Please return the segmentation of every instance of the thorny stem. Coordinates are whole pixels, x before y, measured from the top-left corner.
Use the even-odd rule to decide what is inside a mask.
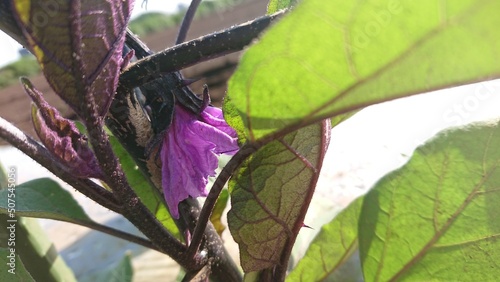
[[[112,193],[90,180],[75,178],[72,174],[65,172],[58,162],[50,154],[47,149],[41,145],[31,137],[20,130],[2,118],[0,118],[0,137],[4,139],[8,142],[69,184],[80,192],[101,205],[115,212],[122,213],[122,208]],[[140,237],[93,222],[78,222],[77,224],[88,227],[107,234],[162,252],[163,251],[154,246],[150,241]]]
[[[185,15],[181,24],[177,38],[175,43],[176,45],[181,43],[184,42],[187,36],[188,31],[193,20],[197,9],[199,5],[201,2],[201,0],[192,0],[190,5]]]
[[[83,179],[77,178],[64,170],[57,160],[55,160],[48,150],[32,138],[4,119],[0,117],[0,137],[46,168],[48,170],[89,198],[107,208],[118,213],[122,213],[122,207],[113,194],[89,179]]]
[[[0,118],[0,137],[4,139],[8,142],[69,184],[83,194],[105,207],[118,213],[121,212],[121,207],[118,203],[113,194],[102,187],[87,179],[80,179],[73,177],[71,173],[66,173],[59,164],[50,154],[47,149],[42,146],[31,137],[20,130],[2,118]],[[77,222],[77,224],[88,227],[93,229],[143,246],[149,248],[162,252],[148,240],[140,237],[93,222]]]
[[[71,174],[66,172],[45,148],[29,136],[2,118],[0,118],[0,137],[4,139],[8,142],[69,184],[80,192],[101,205],[115,212],[122,213],[122,208],[112,193],[106,190],[92,181],[85,179],[76,178]],[[93,229],[158,251],[162,252],[162,250],[153,245],[152,242],[143,238],[93,222],[77,222],[77,224],[88,227]]]
[[[248,23],[237,26],[178,45],[143,59],[132,65],[124,71],[120,77],[120,83],[127,88],[132,88],[143,84],[156,78],[158,74],[152,75],[144,71],[144,68],[157,70],[161,73],[168,73],[214,58],[230,53],[240,51],[253,40],[276,19],[285,12],[281,11],[270,16],[265,16]],[[90,139],[101,167],[107,175],[107,182],[112,188],[119,202],[115,210],[122,214],[134,223],[143,233],[148,235],[153,243],[187,269],[197,269],[205,264],[203,262],[190,260],[189,256],[185,256],[186,247],[174,238],[157,222],[155,217],[141,203],[129,185],[118,162],[111,149],[108,138],[102,127],[102,121],[96,114],[94,101],[85,101],[93,105],[85,115],[91,118],[86,121]],[[28,144],[28,148],[20,149],[25,145],[19,144],[17,147],[53,172],[60,176],[64,180],[89,197],[104,206],[110,206],[97,198],[93,195],[86,193],[79,187],[89,185],[90,180],[71,180],[71,176],[61,175],[60,167],[56,169],[52,167],[57,167],[51,160],[50,155],[46,156],[46,160],[39,161],[36,157],[40,148],[47,154],[49,153],[44,148],[31,138],[24,140],[18,142]],[[207,226],[210,213],[213,208],[213,204],[206,204],[203,209],[203,226],[196,227],[197,232],[193,234],[200,233],[197,237],[202,237],[203,231]],[[17,142],[14,140],[9,141],[9,132],[0,126],[0,135],[13,144]],[[18,31],[3,23],[0,27],[7,30],[11,35],[17,35]],[[228,169],[227,176],[221,178],[222,186],[238,166],[236,165],[232,170]],[[216,201],[221,188],[216,188],[209,201]],[[5,0],[0,0],[0,4],[4,4]]]
[[[247,23],[232,27],[228,29],[207,35],[166,49],[153,55],[149,56],[129,65],[122,73],[120,77],[120,84],[128,88],[133,88],[144,84],[152,80],[156,79],[158,74],[152,74],[144,72],[144,69],[154,69],[164,74],[180,70],[187,67],[215,58],[231,53],[240,51],[261,34],[261,32],[277,19],[284,14],[286,10],[283,10],[272,15],[261,17]]]
[[[105,180],[119,200],[124,206],[122,214],[128,219],[158,247],[184,267],[188,269],[194,269],[201,268],[203,265],[197,265],[198,261],[186,261],[182,255],[185,251],[186,247],[168,232],[163,227],[156,218],[144,205],[139,199],[135,192],[130,186],[120,165],[117,158],[113,152],[109,139],[103,127],[103,118],[98,115],[97,107],[93,95],[84,95],[85,103],[89,106],[84,108],[83,116],[88,130],[89,138],[100,166],[105,174]]]
[[[127,32],[125,40],[126,45],[135,52],[135,56],[139,59],[152,55],[153,53],[146,44],[139,39],[131,30],[127,28]]]
[[[207,251],[208,263],[203,268],[208,276],[211,271],[214,281],[241,281],[241,274],[234,262],[227,254],[222,241],[211,224],[205,221],[205,226],[208,226],[204,230],[202,241]],[[194,199],[187,199],[179,204],[180,220],[176,221],[180,229],[184,232],[192,233],[198,221],[200,209],[198,201]],[[140,58],[151,54],[149,48],[142,42],[135,35],[128,31],[126,38],[126,43],[131,49],[135,50],[135,54]],[[199,256],[199,254],[194,254],[191,256],[184,255],[188,261],[199,261],[204,258]],[[178,84],[171,85],[170,79],[162,81],[165,85],[164,89],[175,88]],[[187,271],[187,277],[194,273],[201,274],[203,270]],[[153,172],[150,177],[155,177]],[[166,91],[160,89],[157,91]],[[184,93],[189,95],[189,92]]]

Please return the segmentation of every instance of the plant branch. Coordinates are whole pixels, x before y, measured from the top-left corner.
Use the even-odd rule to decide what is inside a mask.
[[[201,0],[192,0],[190,5],[185,15],[181,24],[177,38],[175,43],[176,45],[181,43],[184,42],[187,36],[188,31],[193,20],[197,9],[199,5],[201,2]]]
[[[153,54],[154,54],[145,43],[140,40],[128,27],[127,30],[125,41],[126,45],[135,52],[135,56],[139,59],[149,56]]]
[[[197,253],[190,257],[186,256],[187,260],[194,261],[202,261],[207,257],[209,262],[204,267],[205,270],[208,265],[214,281],[241,281],[241,275],[236,264],[227,253],[220,238],[212,225],[208,223],[207,227],[204,231],[202,243],[208,254],[204,256]],[[192,234],[198,220],[200,209],[198,201],[194,199],[187,199],[179,203],[179,209],[180,219],[175,221],[183,234]],[[146,144],[136,144],[142,147],[142,150],[133,149],[130,153],[139,154],[135,158],[137,163],[141,169],[143,169],[152,181],[161,191],[161,177],[159,168],[155,170],[157,163],[151,158],[144,156],[145,148]],[[150,88],[140,87],[143,94],[151,96],[160,95],[165,95],[164,91],[174,91],[178,86],[180,77],[174,76],[175,73],[161,75],[161,78],[147,84],[156,83],[158,87]],[[151,54],[150,49],[131,32],[127,32],[126,43],[131,49],[135,50],[135,54],[140,58]],[[116,109],[121,107],[112,107],[110,112],[114,117],[114,122],[119,123],[122,118],[130,115],[130,119],[137,119],[141,114],[125,114],[124,110],[118,111],[122,114],[114,115]],[[124,99],[132,99],[133,97],[127,94],[127,90],[120,86],[113,102],[115,104],[120,103]],[[130,136],[129,140],[133,141],[139,139],[133,136],[137,134],[138,129],[133,126],[128,125],[129,130],[123,134],[114,134],[123,138]],[[176,96],[178,102],[182,103],[183,99],[182,94],[190,95],[190,91],[186,91]],[[112,129],[118,129],[123,127],[113,125],[108,121],[108,125]],[[128,147],[132,144],[125,142]],[[194,270],[193,273],[198,273],[198,270]],[[145,166],[146,162],[150,162],[150,164]],[[129,108],[130,111],[134,109]]]
[[[104,173],[106,182],[123,205],[123,209],[122,214],[129,220],[160,249],[162,250],[182,266],[188,269],[198,269],[203,266],[184,259],[186,257],[182,255],[186,250],[186,247],[164,228],[154,215],[144,205],[130,186],[120,165],[118,160],[113,151],[108,136],[105,131],[103,125],[103,117],[99,116],[96,104],[93,95],[84,95],[84,101],[88,106],[83,108],[82,116],[88,131],[89,137],[91,143],[100,166]]]
[[[162,109],[164,110],[168,108],[157,104],[168,103],[163,99],[158,100],[157,97],[168,97],[168,91],[170,91],[175,97],[177,101],[194,113],[199,113],[202,106],[202,100],[187,87],[184,83],[182,75],[178,72],[173,72],[162,75],[159,70],[151,69],[144,69],[143,72],[155,76],[156,79],[145,84],[141,84],[140,89],[146,98],[146,101],[150,100],[150,104],[152,112],[152,125],[154,128],[155,132],[160,132],[166,129],[165,127],[161,128],[154,127],[154,123],[158,121],[159,117],[155,117],[155,114],[162,114],[154,109],[156,105],[160,107],[156,109]],[[135,51],[135,55],[139,59],[152,55],[153,53],[138,37],[129,30],[127,30],[126,39],[126,43],[128,47]],[[155,85],[155,87],[144,87],[146,84]],[[152,88],[158,88],[153,90]]]
[[[203,238],[204,233],[217,200],[223,188],[226,183],[243,161],[260,148],[261,145],[257,144],[246,144],[233,156],[223,169],[215,181],[206,198],[199,217],[198,222],[194,230],[191,241],[186,254],[189,257],[194,257],[198,251]]]
[[[91,221],[93,222],[75,222],[75,223],[98,231],[124,240],[143,246],[147,248],[155,250],[164,253],[166,253],[160,249],[150,241],[144,238],[116,229]]]
[[[157,78],[158,74],[154,75],[144,72],[144,69],[154,69],[164,74],[180,70],[189,66],[234,52],[240,51],[260,35],[262,31],[287,11],[283,10],[272,15],[261,17],[247,23],[236,26],[177,45],[155,54],[144,58],[130,65],[123,71],[120,77],[120,83],[127,88],[134,88]]]
[[[123,208],[113,194],[89,179],[80,179],[65,171],[63,167],[54,158],[47,149],[32,138],[4,119],[0,117],[0,137],[46,168],[48,170],[61,179],[94,201],[107,208],[120,214]]]
[[[136,120],[143,113],[142,109],[127,105],[135,104],[130,99],[134,97],[131,93],[127,93],[126,89],[119,87],[109,114],[113,117],[109,117],[107,123],[109,127],[135,160],[139,168],[154,187],[161,191],[161,171],[154,159],[154,153],[149,158],[144,155],[146,144],[137,143],[139,134],[144,135],[143,128],[136,128],[135,125],[147,125]],[[241,281],[241,274],[233,261],[224,249],[223,244],[213,227],[209,224],[204,235],[206,238],[203,245],[206,249],[208,255],[204,257],[198,257],[194,260],[204,261],[205,257],[210,260],[212,268],[212,273],[214,281]],[[197,199],[187,199],[179,204],[180,220],[176,220],[176,223],[183,234],[191,234],[197,221],[200,208]],[[182,255],[188,260],[184,252]],[[123,127],[128,129],[122,132]],[[160,89],[169,89],[165,87]]]

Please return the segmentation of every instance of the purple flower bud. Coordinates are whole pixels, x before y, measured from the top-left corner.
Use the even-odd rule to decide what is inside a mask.
[[[73,122],[62,117],[56,108],[49,105],[44,99],[42,94],[36,89],[33,86],[29,80],[25,78],[20,78],[26,93],[31,97],[34,103],[32,110],[32,119],[34,124],[35,130],[41,141],[56,159],[62,164],[66,171],[78,177],[85,178],[102,178],[103,175],[100,169],[93,152],[88,145],[86,137],[80,133]]]
[[[225,122],[221,109],[213,107],[206,107],[198,117],[181,106],[176,104],[173,121],[165,136],[161,150],[162,170],[162,184],[165,198],[171,214],[175,218],[179,218],[178,204],[186,198],[204,196],[208,194],[206,187],[208,180],[208,176],[215,176],[215,170],[218,166],[218,154],[235,154],[239,148],[237,142],[237,133]]]

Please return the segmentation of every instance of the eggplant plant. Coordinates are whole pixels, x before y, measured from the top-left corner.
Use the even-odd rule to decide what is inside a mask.
[[[304,221],[330,141],[330,130],[364,107],[429,91],[500,78],[499,2],[486,0],[416,1],[395,0],[333,1],[308,0],[296,1],[269,0],[267,14],[249,22],[184,42],[199,1],[194,0],[187,11],[175,45],[155,54],[127,28],[134,0],[0,0],[0,28],[31,51],[37,59],[50,86],[77,114],[77,121],[67,119],[45,100],[43,94],[26,78],[20,79],[22,89],[33,101],[30,111],[39,142],[0,117],[0,136],[96,203],[124,216],[146,236],[140,237],[93,222],[70,196],[51,179],[39,179],[18,185],[0,190],[2,222],[30,231],[19,217],[49,218],[83,225],[164,253],[177,262],[185,271],[184,281],[334,281],[346,262],[357,256],[365,281],[494,281],[500,274],[500,244],[497,239],[500,232],[500,173],[496,170],[500,162],[500,123],[496,120],[449,129],[417,148],[407,164],[381,178],[369,193],[355,201],[322,228],[296,266],[288,262],[298,234],[308,225]],[[231,80],[222,109],[211,106],[208,87],[197,96],[179,71],[188,66],[246,49]],[[2,270],[2,281],[25,280],[47,281],[43,270],[7,242],[0,247],[7,271]],[[220,235],[220,217],[229,202],[228,227],[240,250],[240,263],[236,263],[227,253]],[[219,154],[232,156],[221,172],[215,175]],[[227,183],[230,197],[220,196]],[[130,263],[125,260],[121,265],[130,271]],[[208,185],[210,176],[217,176],[213,185]],[[14,252],[14,270],[8,265]],[[198,197],[206,197],[201,206]]]

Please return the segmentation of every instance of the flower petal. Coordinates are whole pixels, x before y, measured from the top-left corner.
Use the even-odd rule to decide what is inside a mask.
[[[180,106],[176,106],[174,119],[165,137],[161,151],[162,169],[162,184],[166,202],[173,217],[178,219],[178,204],[186,198],[204,196],[208,194],[206,187],[208,180],[208,176],[214,176],[218,163],[217,153],[236,152],[238,148],[234,130],[228,126],[222,118],[222,112],[218,109],[209,107],[198,117]]]

